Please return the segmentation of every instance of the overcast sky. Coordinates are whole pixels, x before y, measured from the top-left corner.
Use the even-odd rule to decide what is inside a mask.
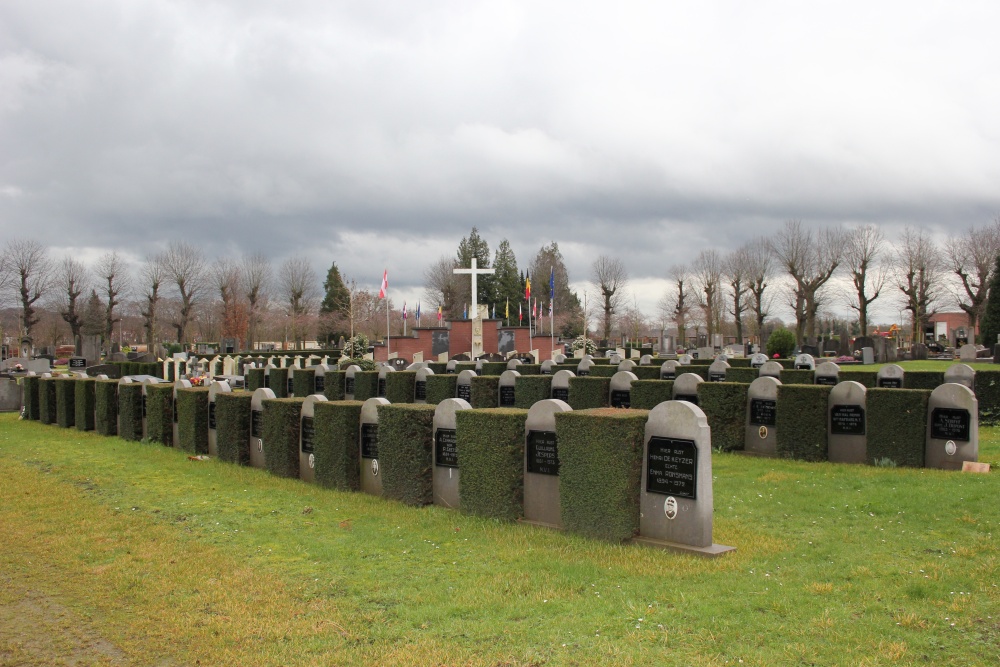
[[[729,250],[794,218],[810,225],[876,223],[893,239],[904,225],[924,226],[937,236],[990,222],[1000,211],[1000,39],[1000,2],[720,2],[674,3],[409,1],[405,2],[142,0],[6,0],[0,4],[0,233],[29,237],[88,259],[117,248],[138,261],[178,238],[198,244],[208,257],[264,251],[278,264],[293,252],[307,255],[321,278],[334,260],[346,275],[376,287],[387,267],[394,302],[418,299],[425,269],[477,226],[493,251],[507,237],[523,269],[543,244],[559,242],[573,282],[582,288],[595,258],[604,253],[625,258],[637,299],[653,315],[671,265],[690,261],[704,247]],[[896,313],[894,301],[879,311]]]

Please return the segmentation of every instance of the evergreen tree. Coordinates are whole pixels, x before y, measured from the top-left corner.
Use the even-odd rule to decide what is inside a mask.
[[[349,336],[349,330],[345,325],[345,321],[349,321],[350,299],[350,292],[343,280],[335,261],[333,261],[323,285],[325,294],[320,307],[321,319],[320,336],[328,345],[337,340],[342,336]]]
[[[496,305],[497,318],[503,318],[504,309],[508,302],[516,304],[523,296],[523,281],[519,276],[516,259],[508,241],[504,239],[497,248],[493,266],[495,270],[493,281],[495,291],[491,299],[491,303]]]
[[[992,349],[997,343],[997,337],[1000,332],[1000,254],[996,259],[989,286],[989,290],[984,314],[980,323],[980,340],[982,344]]]
[[[458,268],[471,268],[471,258],[475,257],[477,261],[477,269],[490,268],[490,252],[488,244],[479,234],[477,228],[473,227],[468,237],[462,239],[459,245],[457,254]],[[494,283],[494,275],[480,275],[477,279],[477,300],[480,305],[490,305],[495,294]],[[461,309],[471,302],[471,282],[467,276],[462,276],[462,283],[456,308]],[[469,318],[473,317],[473,313],[469,313]]]
[[[539,305],[543,305],[547,316],[550,293],[550,277],[554,278],[555,293],[554,298],[554,314],[556,322],[556,332],[563,337],[574,337],[583,333],[583,315],[581,302],[577,294],[570,289],[568,272],[557,243],[553,242],[539,250],[529,268],[532,284],[532,295],[538,297]]]
[[[104,334],[104,306],[96,291],[92,289],[91,294],[83,311],[81,333],[84,335],[100,335]]]

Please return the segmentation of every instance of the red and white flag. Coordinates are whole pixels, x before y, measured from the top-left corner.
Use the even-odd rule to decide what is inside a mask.
[[[519,311],[519,322],[522,321],[523,321],[523,313],[521,304],[519,302],[519,307],[518,305]]]
[[[384,270],[384,272],[380,289],[378,297],[381,298],[385,298],[386,296],[388,284],[387,279],[387,270]]]
[[[407,318],[407,311],[406,304],[405,300],[403,305],[402,312],[402,317],[405,321]]]

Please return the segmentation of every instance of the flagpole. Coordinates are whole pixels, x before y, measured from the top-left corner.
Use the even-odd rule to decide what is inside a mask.
[[[554,333],[554,267],[550,267],[550,338],[551,346],[550,357],[555,352]]]
[[[387,332],[386,342],[387,352],[387,362],[391,353],[390,336],[390,322],[389,303],[388,296],[387,292],[385,297],[386,305]]]

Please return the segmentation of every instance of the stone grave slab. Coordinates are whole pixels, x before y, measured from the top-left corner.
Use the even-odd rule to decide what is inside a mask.
[[[436,406],[433,423],[432,490],[433,504],[453,509],[458,509],[460,504],[459,495],[460,464],[456,433],[456,419],[455,415],[457,411],[471,409],[471,405],[463,399],[451,398],[442,401]]]
[[[744,446],[744,452],[751,455],[770,457],[776,456],[777,431],[775,427],[776,423],[776,409],[778,388],[781,384],[779,379],[769,376],[762,376],[754,380],[748,387],[748,399]]]
[[[498,388],[498,407],[515,407],[515,383],[517,378],[521,376],[517,370],[506,370],[500,376]]]
[[[208,447],[210,456],[217,457],[218,453],[216,421],[216,396],[221,393],[230,393],[232,390],[229,384],[224,381],[210,383],[208,390]]]
[[[771,377],[779,379],[783,368],[781,364],[775,361],[768,360],[758,369],[758,377]]]
[[[415,403],[426,404],[427,380],[429,376],[434,375],[434,371],[428,367],[421,367],[416,370],[414,389],[414,397]]]
[[[300,479],[311,483],[315,482],[315,468],[314,437],[315,433],[314,418],[315,404],[319,402],[327,402],[326,396],[318,394],[311,394],[304,399],[300,412],[299,465]]]
[[[704,381],[702,377],[693,373],[683,373],[676,377],[672,388],[673,400],[678,401],[684,401],[697,406],[699,401],[697,393],[698,385]]]
[[[314,370],[314,392],[317,394],[324,394],[325,388],[325,376],[327,372],[331,370],[329,365],[323,363],[313,366]]]
[[[361,410],[359,444],[360,456],[360,490],[373,495],[382,495],[382,478],[380,474],[378,444],[378,406],[390,404],[387,399],[380,397],[368,398],[363,404]]]
[[[626,359],[617,364],[617,372],[630,371],[638,365],[630,359]]]
[[[944,383],[954,383],[963,385],[974,391],[975,389],[975,370],[971,367],[965,364],[953,364],[946,369],[944,376]]]
[[[250,465],[256,468],[266,469],[265,456],[265,444],[263,438],[263,401],[275,398],[275,393],[269,388],[262,387],[255,390],[251,398],[251,424],[249,441]]]
[[[726,379],[726,372],[730,367],[727,361],[722,359],[717,359],[710,364],[708,373],[710,382],[724,382]]]
[[[525,427],[524,502],[524,523],[554,528],[561,528],[558,444],[554,414],[573,410],[567,403],[560,400],[547,399],[537,402],[529,409]]]
[[[540,374],[545,375],[552,375],[554,371],[556,366],[556,362],[550,359],[542,362],[540,366]]]
[[[507,361],[506,370],[516,370],[518,366],[522,365],[523,361],[519,358],[513,358]]]
[[[609,405],[614,408],[629,408],[631,403],[631,384],[638,380],[637,376],[630,371],[618,371],[611,377],[609,388]]]
[[[877,372],[876,386],[882,388],[903,388],[904,376],[904,372],[903,368],[895,364],[889,364],[880,368]]]
[[[752,368],[758,369],[762,366],[769,361],[767,355],[760,353],[756,353],[751,356],[750,360],[750,364]]]
[[[463,370],[458,375],[456,382],[456,397],[466,401],[471,401],[471,378],[477,376],[474,370]]]
[[[867,462],[866,386],[854,381],[843,381],[834,386],[829,395],[828,402],[828,461],[836,463],[852,463],[863,464]]]
[[[355,374],[361,372],[361,368],[357,365],[351,364],[345,371],[345,400],[354,400],[355,382]]]
[[[966,362],[971,361],[976,361],[977,355],[977,347],[972,344],[965,344],[958,349],[958,358],[961,360]]]
[[[978,462],[978,402],[974,393],[969,388],[959,384],[941,384],[931,392],[928,404],[928,420],[924,467],[942,469],[961,470],[964,461]]]
[[[577,366],[576,375],[580,377],[585,377],[591,374],[591,369],[594,365],[594,362],[592,360],[584,358],[579,362]]]
[[[691,365],[694,357],[690,354],[680,354],[677,359],[678,363],[683,366]]]
[[[794,361],[794,368],[797,370],[815,370],[816,365],[815,363],[815,359],[812,354],[804,353],[797,355]]]
[[[386,393],[386,377],[388,373],[395,372],[396,369],[390,365],[379,367],[379,371],[377,381],[377,396],[381,397],[385,397]]]
[[[675,380],[677,373],[677,368],[681,365],[677,360],[668,360],[661,365],[660,376],[660,380]]]
[[[640,356],[639,363],[640,366],[647,366],[652,365],[653,360],[652,355],[646,354]]]
[[[569,382],[571,378],[576,377],[574,372],[564,369],[558,371],[554,374],[550,389],[550,395],[552,399],[564,401],[568,402],[569,394]]]
[[[814,384],[819,385],[834,386],[838,385],[840,368],[836,363],[830,362],[822,362],[816,367],[814,375]]]

